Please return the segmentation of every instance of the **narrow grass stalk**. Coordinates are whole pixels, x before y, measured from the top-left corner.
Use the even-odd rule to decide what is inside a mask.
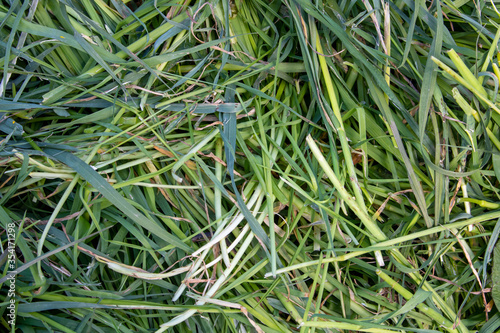
[[[379,248],[391,248],[396,245],[416,239],[446,231],[448,231],[452,228],[459,229],[469,225],[483,222],[495,219],[500,218],[500,211],[496,211],[477,217],[468,219],[464,221],[450,223],[445,225],[435,227],[392,239],[377,243],[373,250],[369,248],[357,251],[331,258],[323,259],[323,263],[340,262],[362,255],[378,249]],[[306,267],[317,265],[320,260],[312,260],[310,261],[293,265],[277,270],[277,274],[279,274]],[[266,277],[270,277],[270,273],[266,273]]]
[[[339,196],[353,211],[360,219],[363,224],[374,238],[378,242],[386,240],[388,238],[379,228],[374,221],[372,221],[365,211],[364,206],[360,207],[359,202],[357,202],[355,198],[351,197],[341,183],[323,156],[323,155],[311,136],[309,135],[306,140],[314,156],[331,182],[338,192]]]

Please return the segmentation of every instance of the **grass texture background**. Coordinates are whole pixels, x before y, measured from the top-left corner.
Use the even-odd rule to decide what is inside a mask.
[[[0,325],[4,331],[14,330],[8,319],[9,255],[16,254],[16,329],[25,332],[495,332],[500,329],[500,248],[494,251],[500,230],[500,137],[499,62],[500,14],[495,0],[394,0],[280,0],[144,1],[100,0],[6,0],[0,2],[0,222],[2,230]],[[8,247],[7,226],[15,224],[15,251]]]

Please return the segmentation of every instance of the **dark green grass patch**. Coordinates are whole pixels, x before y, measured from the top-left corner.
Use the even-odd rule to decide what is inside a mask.
[[[0,314],[2,329],[37,332],[496,332],[499,328],[499,263],[497,242],[500,231],[500,121],[498,49],[500,16],[495,2],[451,1],[198,1],[40,0],[0,2],[0,136],[1,295]]]

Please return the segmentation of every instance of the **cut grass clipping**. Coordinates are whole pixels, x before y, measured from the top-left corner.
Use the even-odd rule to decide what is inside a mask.
[[[500,138],[499,63],[500,13],[494,1],[363,1],[249,0],[243,1],[11,0],[0,2],[1,59],[0,114],[1,331],[44,332],[491,332],[500,331],[500,246],[496,245],[500,231]]]

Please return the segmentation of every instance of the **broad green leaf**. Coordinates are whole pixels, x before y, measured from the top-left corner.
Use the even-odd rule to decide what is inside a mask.
[[[500,243],[498,243],[495,247],[493,255],[493,263],[491,276],[493,288],[492,286],[492,296],[496,306],[500,311]]]

